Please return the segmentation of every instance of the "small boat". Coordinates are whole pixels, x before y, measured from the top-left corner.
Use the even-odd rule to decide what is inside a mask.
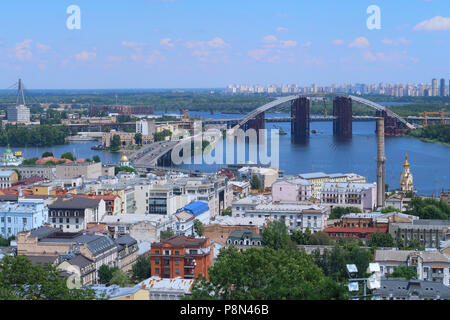
[[[279,135],[283,135],[283,136],[288,134],[286,133],[288,132],[284,131],[281,127],[274,127],[279,130],[279,134],[278,132]]]
[[[318,131],[314,129],[311,131],[313,134],[317,134],[318,132]]]

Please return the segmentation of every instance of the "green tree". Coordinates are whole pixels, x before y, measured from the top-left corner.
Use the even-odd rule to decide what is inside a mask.
[[[126,287],[132,284],[128,276],[120,270],[119,269],[115,269],[112,274],[111,280],[109,281],[109,285],[118,285],[121,287]]]
[[[99,282],[102,284],[109,284],[112,278],[115,271],[120,269],[117,268],[119,267],[110,267],[106,265],[102,265],[99,269],[98,272]]]
[[[299,245],[310,245],[311,243],[311,238],[312,234],[310,229],[307,227],[304,233],[302,230],[297,230],[292,233],[291,238],[292,241]]]
[[[169,238],[175,235],[175,234],[173,230],[169,228],[169,229],[160,232],[160,237],[161,239],[165,238]]]
[[[115,134],[111,140],[111,144],[110,149],[111,151],[115,152],[119,150],[120,150],[121,146],[121,141],[120,136]]]
[[[333,208],[330,214],[329,219],[340,219],[343,215],[351,213],[360,213],[362,212],[361,209],[354,207],[336,207],[334,208]]]
[[[327,233],[322,231],[318,231],[318,232],[313,233],[310,238],[310,244],[313,245],[330,245],[332,242]]]
[[[132,266],[133,278],[134,280],[139,282],[149,278],[151,277],[151,262],[150,257],[147,257],[143,255],[142,255],[137,258],[136,263]]]
[[[45,152],[42,154],[42,158],[51,157],[53,157],[54,156],[52,152]]]
[[[78,289],[69,289],[67,285],[67,278],[63,277],[55,265],[49,263],[34,265],[27,256],[20,255],[16,256],[5,256],[0,262],[0,300],[91,300],[95,299],[95,293],[92,289],[85,287]]]
[[[120,172],[130,172],[134,173],[138,174],[137,173],[136,169],[132,168],[133,167],[122,166],[118,166],[116,167],[115,168],[115,175],[116,175]]]
[[[94,155],[96,156],[93,156],[93,160],[96,164],[97,163],[101,162],[101,160],[99,156],[98,155]]]
[[[142,133],[136,133],[134,137],[135,143],[138,145],[142,145],[143,141],[143,138]]]
[[[388,274],[387,277],[396,278],[401,278],[405,279],[410,280],[414,278],[417,278],[417,272],[414,267],[408,266],[397,266],[399,267],[395,267],[394,271],[392,274]]]
[[[321,299],[326,300],[347,299],[347,291],[345,286],[325,277],[322,272],[314,263],[311,257],[303,251],[289,250],[276,250],[267,247],[261,248],[251,248],[241,252],[233,246],[220,251],[218,259],[214,265],[209,268],[209,281],[202,277],[197,278],[191,296],[187,296],[185,299],[199,300],[210,299],[239,300],[312,300]]]
[[[63,159],[67,159],[73,161],[77,160],[76,159],[74,155],[70,152],[67,152],[61,155],[62,160]]]
[[[36,160],[37,162],[38,158],[33,158],[29,159],[25,159],[22,163],[22,165],[28,166],[32,166],[36,165]]]
[[[199,237],[203,236],[204,229],[204,225],[203,224],[200,220],[196,219],[194,222],[194,230]]]
[[[225,209],[222,211],[222,216],[232,216],[232,207],[229,207]]]
[[[384,214],[387,213],[396,212],[400,212],[400,210],[392,206],[387,206],[389,207],[386,207],[380,210],[380,212]]]
[[[373,247],[389,247],[391,248],[395,246],[395,242],[391,234],[387,233],[382,233],[376,232],[378,233],[375,233],[368,239],[367,244],[368,246]]]
[[[264,229],[262,233],[263,242],[265,246],[272,248],[276,250],[279,249],[292,248],[294,245],[289,235],[287,227],[283,221],[278,221],[274,220],[269,222]]]
[[[251,189],[256,190],[262,191],[263,189],[262,183],[257,175],[253,175],[251,179],[250,186],[251,184]]]

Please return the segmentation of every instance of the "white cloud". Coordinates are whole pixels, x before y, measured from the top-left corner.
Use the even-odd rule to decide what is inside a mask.
[[[96,52],[81,51],[83,52],[74,55],[75,59],[81,61],[89,61],[95,59],[97,55]]]
[[[383,39],[382,42],[383,44],[388,45],[398,46],[403,45],[410,45],[412,41],[405,39],[407,38],[402,37],[401,38],[393,39]]]
[[[345,44],[344,40],[338,39],[335,40],[334,41],[333,39],[332,44],[336,46],[340,46]]]
[[[24,60],[30,60],[32,57],[33,56],[30,48],[33,41],[34,40],[29,39],[25,39],[23,42],[19,43],[16,44],[15,49],[15,57],[19,60],[23,61]]]
[[[209,41],[208,42],[208,46],[212,48],[224,48],[228,46],[228,45],[223,39],[219,37],[216,37]]]
[[[256,49],[248,51],[248,55],[252,58],[256,60],[260,60],[267,56],[267,54],[271,51],[268,49]]]
[[[289,30],[288,28],[282,27],[278,27],[276,30],[277,34],[278,33],[288,32]]]
[[[146,43],[132,42],[126,41],[122,41],[122,45],[126,47],[133,47],[131,48],[141,47],[146,45]]]
[[[44,44],[42,44],[38,42],[37,41],[36,46],[38,49],[40,53],[44,53],[48,51],[51,47]]]
[[[153,50],[151,54],[147,57],[146,62],[148,64],[154,64],[165,61],[165,57],[163,56],[159,50]]]
[[[416,25],[413,30],[416,31],[450,31],[450,18],[447,17],[437,16],[427,20],[426,20]]]
[[[160,45],[164,47],[170,48],[174,47],[174,45],[171,41],[173,40],[170,38],[165,38],[160,40]]]
[[[285,41],[280,41],[280,46],[283,48],[287,48],[296,47],[298,45],[297,41],[291,40],[287,40]]]
[[[358,37],[360,38],[357,38],[351,43],[349,45],[350,48],[366,48],[370,46],[370,43],[367,38],[363,37]]]

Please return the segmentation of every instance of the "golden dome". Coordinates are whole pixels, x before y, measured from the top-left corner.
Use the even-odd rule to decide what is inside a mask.
[[[122,157],[120,160],[120,162],[127,162],[130,160],[128,158],[124,153]]]
[[[405,157],[405,161],[403,166],[405,167],[409,167],[410,165],[408,161],[408,157],[406,152]]]

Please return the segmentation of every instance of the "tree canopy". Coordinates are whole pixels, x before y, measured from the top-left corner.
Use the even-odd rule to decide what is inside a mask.
[[[303,251],[285,249],[275,250],[269,247],[248,249],[242,252],[232,246],[221,250],[217,262],[209,270],[209,280],[202,278],[197,279],[191,296],[186,299],[198,300],[211,299],[240,300],[322,300],[347,299],[347,291],[344,285],[325,277],[319,267],[315,265],[311,257]]]
[[[132,266],[133,278],[136,281],[142,281],[151,277],[151,266],[150,257],[147,257],[143,255],[142,255],[137,258],[136,263]]]
[[[397,268],[396,266],[393,273],[387,275],[387,277],[396,278],[403,278],[407,280],[410,280],[414,278],[417,278],[417,273],[414,267],[408,266],[398,266]]]
[[[332,209],[330,214],[329,219],[340,219],[343,215],[351,213],[360,213],[362,212],[361,209],[354,207],[336,207]]]
[[[27,256],[20,255],[18,256],[5,256],[0,262],[0,300],[91,300],[95,299],[95,293],[92,289],[85,287],[78,289],[69,289],[67,285],[67,278],[61,276],[60,271],[53,265],[49,263],[34,265]]]

